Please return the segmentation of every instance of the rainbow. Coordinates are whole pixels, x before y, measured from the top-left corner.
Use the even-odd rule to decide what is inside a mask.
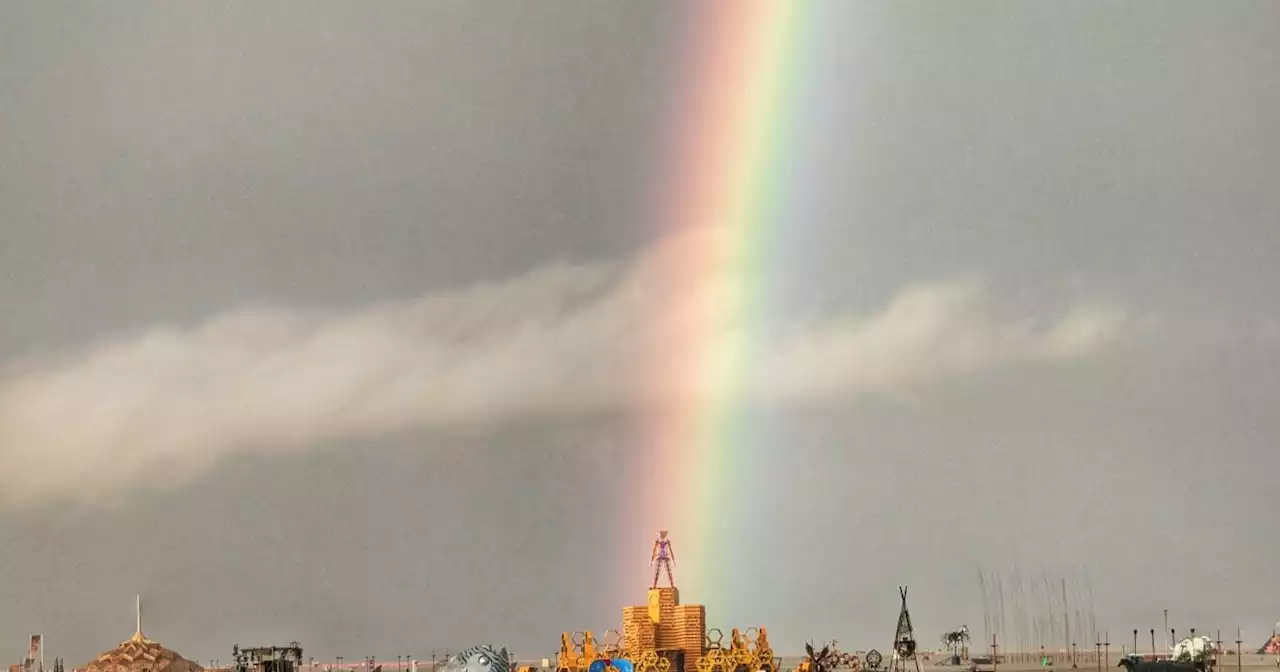
[[[813,12],[810,0],[721,0],[691,5],[675,119],[671,125],[669,158],[661,164],[656,210],[662,239],[675,241],[661,278],[686,299],[660,307],[652,317],[653,333],[643,384],[657,404],[641,425],[642,495],[633,505],[648,508],[629,520],[624,542],[627,596],[634,600],[647,546],[658,527],[670,529],[678,561],[677,580],[689,596],[714,608],[717,568],[726,559],[718,556],[726,512],[736,505],[727,479],[728,458],[738,447],[740,392],[753,348],[753,328],[765,296],[764,275],[783,200],[793,98],[800,80],[803,37]],[[651,529],[634,528],[642,519]]]

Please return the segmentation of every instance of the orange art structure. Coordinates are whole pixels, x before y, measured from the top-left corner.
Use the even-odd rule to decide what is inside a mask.
[[[610,629],[598,643],[590,630],[562,634],[557,672],[592,672],[593,662],[604,661],[594,672],[620,672],[614,661],[628,661],[636,672],[777,672],[781,660],[774,657],[765,628],[733,629],[730,641],[725,643],[720,629],[707,629],[706,607],[696,604],[681,604],[679,589],[673,586],[648,589],[646,604],[622,607],[622,631]],[[660,550],[655,541],[654,558],[660,558]]]
[[[145,637],[142,632],[141,600],[139,596],[137,606],[137,627],[134,635],[112,650],[103,653],[79,669],[83,672],[202,672],[203,668],[195,663]]]

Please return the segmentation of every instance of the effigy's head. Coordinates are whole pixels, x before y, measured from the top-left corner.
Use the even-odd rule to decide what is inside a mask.
[[[668,531],[666,530],[660,530],[659,533],[659,537],[662,539],[666,539],[668,535]]]
[[[509,655],[506,649],[496,650],[490,646],[485,645],[470,648],[452,657],[445,666],[445,672],[510,672],[511,663]]]

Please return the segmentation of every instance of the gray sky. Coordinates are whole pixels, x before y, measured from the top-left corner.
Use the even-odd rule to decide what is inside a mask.
[[[636,333],[678,297],[656,291],[652,270],[684,243],[650,221],[682,95],[677,47],[688,18],[678,2],[80,3],[0,2],[0,434],[3,651],[17,660],[23,632],[45,632],[51,652],[77,665],[130,634],[132,594],[146,595],[149,635],[194,659],[229,658],[231,646],[300,641],[312,656],[391,656],[493,641],[529,655],[554,651],[560,630],[615,628],[624,602],[642,603],[650,527],[613,494],[620,466],[643,464],[645,401],[622,381],[641,375]],[[1280,612],[1275,486],[1280,318],[1274,307],[1280,255],[1280,4],[1260,2],[822,4],[806,41],[786,176],[794,185],[763,269],[769,293],[737,470],[751,496],[717,502],[727,523],[746,514],[754,523],[723,541],[715,588],[683,584],[684,600],[707,603],[711,626],[768,625],[777,649],[794,652],[810,637],[884,649],[897,611],[896,585],[909,584],[919,638],[930,646],[944,629],[984,622],[977,569],[1090,576],[1098,625],[1114,634],[1157,626],[1166,607],[1178,628],[1235,630],[1260,642]],[[634,523],[635,559],[619,559],[619,528]],[[635,562],[634,596],[613,584]],[[681,576],[714,571],[682,557]]]

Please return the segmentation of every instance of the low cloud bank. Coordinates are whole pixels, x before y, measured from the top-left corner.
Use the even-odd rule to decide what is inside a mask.
[[[707,241],[687,236],[663,243],[625,264],[553,265],[507,281],[339,314],[267,308],[228,312],[187,330],[158,326],[137,335],[34,361],[11,363],[0,376],[0,472],[9,475],[0,502],[6,508],[61,500],[108,501],[138,487],[178,487],[231,454],[295,453],[340,441],[449,427],[498,425],[528,418],[556,419],[603,412],[642,412],[666,396],[717,394],[714,375],[694,375],[747,333],[726,274],[686,263]],[[972,282],[906,286],[873,315],[841,314],[783,331],[767,343],[753,343],[733,394],[743,403],[775,406],[840,401],[865,393],[893,394],[987,369],[1088,356],[1111,341],[1121,325],[1119,311],[1101,304],[1078,304],[1057,315],[1005,317],[987,291]]]

